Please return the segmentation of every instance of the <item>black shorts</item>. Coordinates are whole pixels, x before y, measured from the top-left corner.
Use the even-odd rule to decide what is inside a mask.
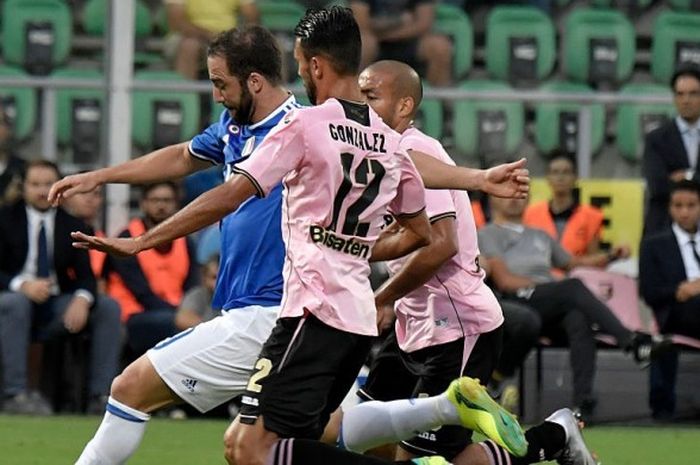
[[[482,384],[487,384],[500,356],[502,337],[502,326],[493,331],[480,335],[463,370],[464,338],[458,340],[408,353],[401,351],[396,341],[395,332],[391,333],[383,343],[379,353],[372,364],[365,385],[358,391],[358,395],[365,400],[378,400],[383,401],[439,395],[444,392],[452,381],[460,376],[469,376],[481,380]],[[426,432],[400,443],[402,448],[418,456],[433,455],[441,455],[450,461],[471,442],[472,432],[461,427],[450,425]]]
[[[304,317],[280,318],[268,339],[264,344],[243,398],[240,413],[240,422],[246,424],[253,424],[259,415],[263,416],[266,429],[283,437],[319,439],[332,412],[336,410],[352,386],[368,354],[372,338],[343,331],[329,326],[307,312]]]

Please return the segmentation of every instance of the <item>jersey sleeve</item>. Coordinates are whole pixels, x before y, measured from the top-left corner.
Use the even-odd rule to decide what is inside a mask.
[[[395,197],[392,201],[389,207],[389,211],[395,216],[400,216],[409,217],[418,215],[425,210],[426,203],[425,194],[425,189],[421,178],[415,167],[407,154],[400,153],[396,155],[401,157],[401,176]]]
[[[226,134],[226,127],[224,115],[218,121],[211,125],[191,140],[189,146],[189,151],[192,156],[217,164],[224,164],[224,151],[225,143],[223,139]]]
[[[445,189],[425,189],[425,196],[426,212],[431,222],[434,222],[447,217],[456,217],[456,209],[452,195],[450,191]],[[444,162],[450,158],[445,154],[443,159],[439,158],[444,150],[439,144],[434,144],[433,140],[424,135],[417,136],[412,134],[401,138],[400,146],[404,151],[413,150],[418,151]]]
[[[263,197],[282,180],[284,176],[298,167],[304,157],[305,149],[303,127],[303,118],[299,110],[291,110],[283,119],[263,140],[250,157],[235,166],[232,172],[245,176],[252,182],[256,189],[258,197]]]

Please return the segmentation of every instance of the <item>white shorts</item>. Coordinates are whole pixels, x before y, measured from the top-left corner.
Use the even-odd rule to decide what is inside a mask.
[[[181,398],[201,412],[208,411],[244,392],[263,344],[270,335],[279,314],[279,307],[264,307],[255,305],[226,311],[220,316],[189,329],[162,341],[147,352],[147,356],[164,382]]]

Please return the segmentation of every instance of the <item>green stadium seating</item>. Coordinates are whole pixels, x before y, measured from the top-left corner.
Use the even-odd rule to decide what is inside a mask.
[[[576,103],[548,102],[537,104],[535,108],[535,143],[541,154],[545,156],[555,149],[561,149],[572,154],[576,152],[577,144],[578,113],[582,105]],[[603,142],[605,127],[605,110],[603,104],[591,104],[592,117],[591,136],[592,150],[594,154],[600,150]],[[581,94],[594,94],[592,90],[585,84],[570,82],[551,82],[541,86],[540,90],[552,92],[563,92]],[[570,139],[565,135],[570,134]],[[574,127],[566,127],[570,124]]]
[[[102,105],[101,109],[104,113],[105,91],[94,89],[59,89],[56,93],[56,109],[57,137],[59,144],[67,144],[71,142],[72,118],[71,114],[72,110],[72,101],[76,99],[94,99],[99,101]],[[65,79],[103,79],[102,73],[96,70],[74,69],[60,69],[51,74],[53,77]]]
[[[83,9],[83,27],[86,33],[90,35],[101,36],[105,33],[108,15],[108,0],[88,0]],[[153,29],[153,23],[149,9],[142,1],[136,0],[135,9],[135,37],[144,37],[150,35]]]
[[[459,79],[468,73],[471,69],[473,58],[473,33],[471,21],[463,10],[453,5],[439,3],[436,9],[434,30],[450,37],[453,44],[453,71],[455,79]]]
[[[69,6],[60,0],[34,0],[30,2],[23,0],[6,0],[2,7],[2,32],[0,38],[3,50],[3,57],[6,63],[23,67],[32,74],[45,75],[68,58],[70,50],[72,35],[72,18]],[[27,49],[31,47],[31,43],[38,49],[32,53],[27,53]]]
[[[16,114],[14,118],[14,137],[18,140],[23,140],[30,136],[34,129],[37,117],[36,113],[37,107],[37,97],[35,89],[18,87],[0,87],[0,98],[6,99],[7,98],[12,99],[16,110]],[[0,66],[0,77],[16,78],[27,77],[27,74],[23,70],[8,66]]]
[[[134,143],[141,147],[148,149],[158,148],[154,136],[154,121],[156,117],[156,102],[178,105],[182,116],[180,133],[175,135],[171,138],[173,143],[178,141],[187,140],[195,135],[199,129],[200,117],[200,98],[196,92],[189,92],[150,91],[134,90],[132,98],[132,135]],[[186,81],[179,74],[169,71],[142,71],[135,73],[134,80],[144,80],[165,82],[170,81]]]
[[[686,10],[700,11],[700,0],[669,0],[668,2],[673,9],[679,10],[683,10],[688,11]]]
[[[522,102],[511,102],[468,99],[455,101],[453,113],[453,132],[456,148],[466,156],[479,156],[484,160],[490,157],[502,158],[513,153],[522,141],[524,130],[524,112]],[[477,80],[463,82],[459,87],[471,91],[497,91],[506,92],[511,89],[507,84],[493,81]]]
[[[639,10],[647,7],[651,4],[653,0],[592,0],[591,5],[595,7],[610,8],[619,8],[629,10]]]
[[[628,84],[619,92],[624,95],[665,95],[669,97],[669,104],[626,103],[620,104],[617,110],[617,127],[616,144],[621,156],[630,162],[637,162],[641,160],[644,136],[666,118],[672,118],[676,113],[675,108],[671,102],[671,93],[667,86],[649,84]]]
[[[651,54],[651,73],[655,80],[663,84],[667,84],[677,66],[682,63],[693,62],[700,66],[700,14],[684,12],[663,11],[657,18],[653,27],[653,38]]]
[[[264,0],[257,3],[260,14],[262,25],[274,32],[285,32],[292,33],[300,18],[304,16],[306,9],[297,3],[291,0]]]
[[[501,80],[506,80],[514,84],[521,82],[531,82],[542,79],[550,74],[554,65],[556,50],[554,27],[549,17],[542,10],[532,7],[512,7],[504,6],[493,8],[488,16],[486,31],[486,67],[491,76]]]
[[[628,79],[633,69],[635,56],[635,33],[632,25],[627,17],[618,11],[599,9],[579,9],[572,12],[565,20],[563,43],[563,70],[566,76],[576,81],[583,82],[593,82],[618,83]]]
[[[420,106],[418,113],[415,118],[416,126],[420,128],[425,133],[439,140],[442,136],[443,132],[443,106],[441,100],[437,99],[432,99],[424,98]]]

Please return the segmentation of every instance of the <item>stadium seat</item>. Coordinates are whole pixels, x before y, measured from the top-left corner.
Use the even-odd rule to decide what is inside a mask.
[[[151,35],[154,29],[154,21],[148,8],[141,0],[136,0],[135,7],[135,25],[134,23],[136,41],[134,55],[134,63],[141,65],[145,65],[164,62],[161,54],[145,52],[143,40]],[[88,35],[103,37],[105,33],[107,24],[106,20],[108,16],[108,0],[88,0],[83,10],[83,27]]]
[[[415,118],[417,127],[427,134],[439,140],[442,136],[443,132],[443,106],[441,100],[437,99],[431,99],[425,98],[420,105],[419,111]]]
[[[644,136],[666,119],[674,116],[676,110],[671,102],[671,93],[666,86],[650,84],[628,84],[621,91],[621,95],[665,95],[669,97],[669,104],[629,103],[620,104],[617,111],[617,127],[616,144],[621,156],[630,162],[639,162],[642,156]]]
[[[554,65],[556,48],[555,41],[555,31],[551,20],[542,10],[532,7],[512,7],[505,6],[493,8],[487,19],[486,36],[486,67],[491,76],[501,80],[508,80],[511,84],[524,83],[531,83],[544,78],[550,74]]]
[[[639,10],[643,9],[647,7],[651,4],[653,0],[592,0],[591,5],[595,7],[610,8],[615,8],[628,10]]]
[[[676,67],[684,63],[694,63],[700,66],[700,14],[684,12],[663,11],[657,18],[654,24],[652,36],[653,40],[651,54],[651,74],[657,82],[664,84],[668,83]]]
[[[196,134],[199,128],[200,114],[200,98],[196,92],[179,92],[134,90],[132,98],[132,136],[135,144],[146,149],[152,149],[190,139]],[[167,71],[142,71],[135,73],[135,80],[142,80],[166,82],[171,81],[186,81],[178,73]]]
[[[562,54],[563,70],[566,76],[576,81],[583,82],[616,84],[628,79],[633,69],[635,56],[635,34],[634,29],[627,17],[618,11],[602,9],[579,9],[572,12],[565,20]]]
[[[700,0],[669,0],[668,2],[672,8],[678,10],[682,10],[686,11],[689,10],[696,11],[700,11]]]
[[[285,32],[292,33],[297,23],[305,13],[305,8],[291,0],[264,0],[257,3],[260,14],[262,25],[274,32]]]
[[[489,164],[489,160],[501,160],[511,154],[516,150],[523,138],[524,128],[524,112],[522,103],[488,100],[467,99],[455,101],[454,106],[453,133],[456,147],[459,151],[468,156],[479,156],[484,163]],[[459,87],[464,90],[475,91],[496,91],[507,92],[512,90],[507,84],[495,81],[473,80],[462,83]]]
[[[23,140],[30,136],[34,129],[36,119],[37,99],[36,91],[32,88],[16,87],[0,87],[0,99],[2,99],[5,110],[13,119],[12,123],[14,136],[17,140]],[[17,68],[6,66],[0,66],[0,78],[4,77],[11,78],[20,78],[28,76],[23,70]]]
[[[473,47],[473,33],[471,21],[465,12],[461,9],[453,5],[438,3],[435,17],[434,30],[450,37],[453,44],[453,71],[455,79],[459,79],[468,73],[472,67]]]
[[[56,107],[57,141],[64,146],[71,146],[73,154],[73,163],[90,163],[98,161],[101,127],[101,122],[105,113],[105,91],[95,89],[79,89],[59,89],[56,94]],[[61,69],[52,73],[52,77],[67,79],[103,79],[103,74],[96,70],[74,69]]]
[[[2,32],[0,39],[3,50],[3,58],[7,64],[21,66],[31,74],[40,75],[47,75],[52,69],[65,61],[69,55],[72,37],[72,21],[70,7],[61,0],[35,0],[30,2],[23,0],[6,0],[2,8]]]
[[[541,154],[545,156],[555,149],[561,149],[571,154],[575,154],[577,149],[578,127],[578,115],[582,105],[577,103],[549,102],[537,104],[535,108],[535,143]],[[600,104],[591,104],[591,110],[592,116],[591,139],[592,153],[597,153],[602,146],[605,128],[604,124],[605,114],[604,106]],[[551,82],[542,86],[539,90],[553,92],[562,92],[582,94],[594,94],[592,90],[585,84],[570,82]]]

